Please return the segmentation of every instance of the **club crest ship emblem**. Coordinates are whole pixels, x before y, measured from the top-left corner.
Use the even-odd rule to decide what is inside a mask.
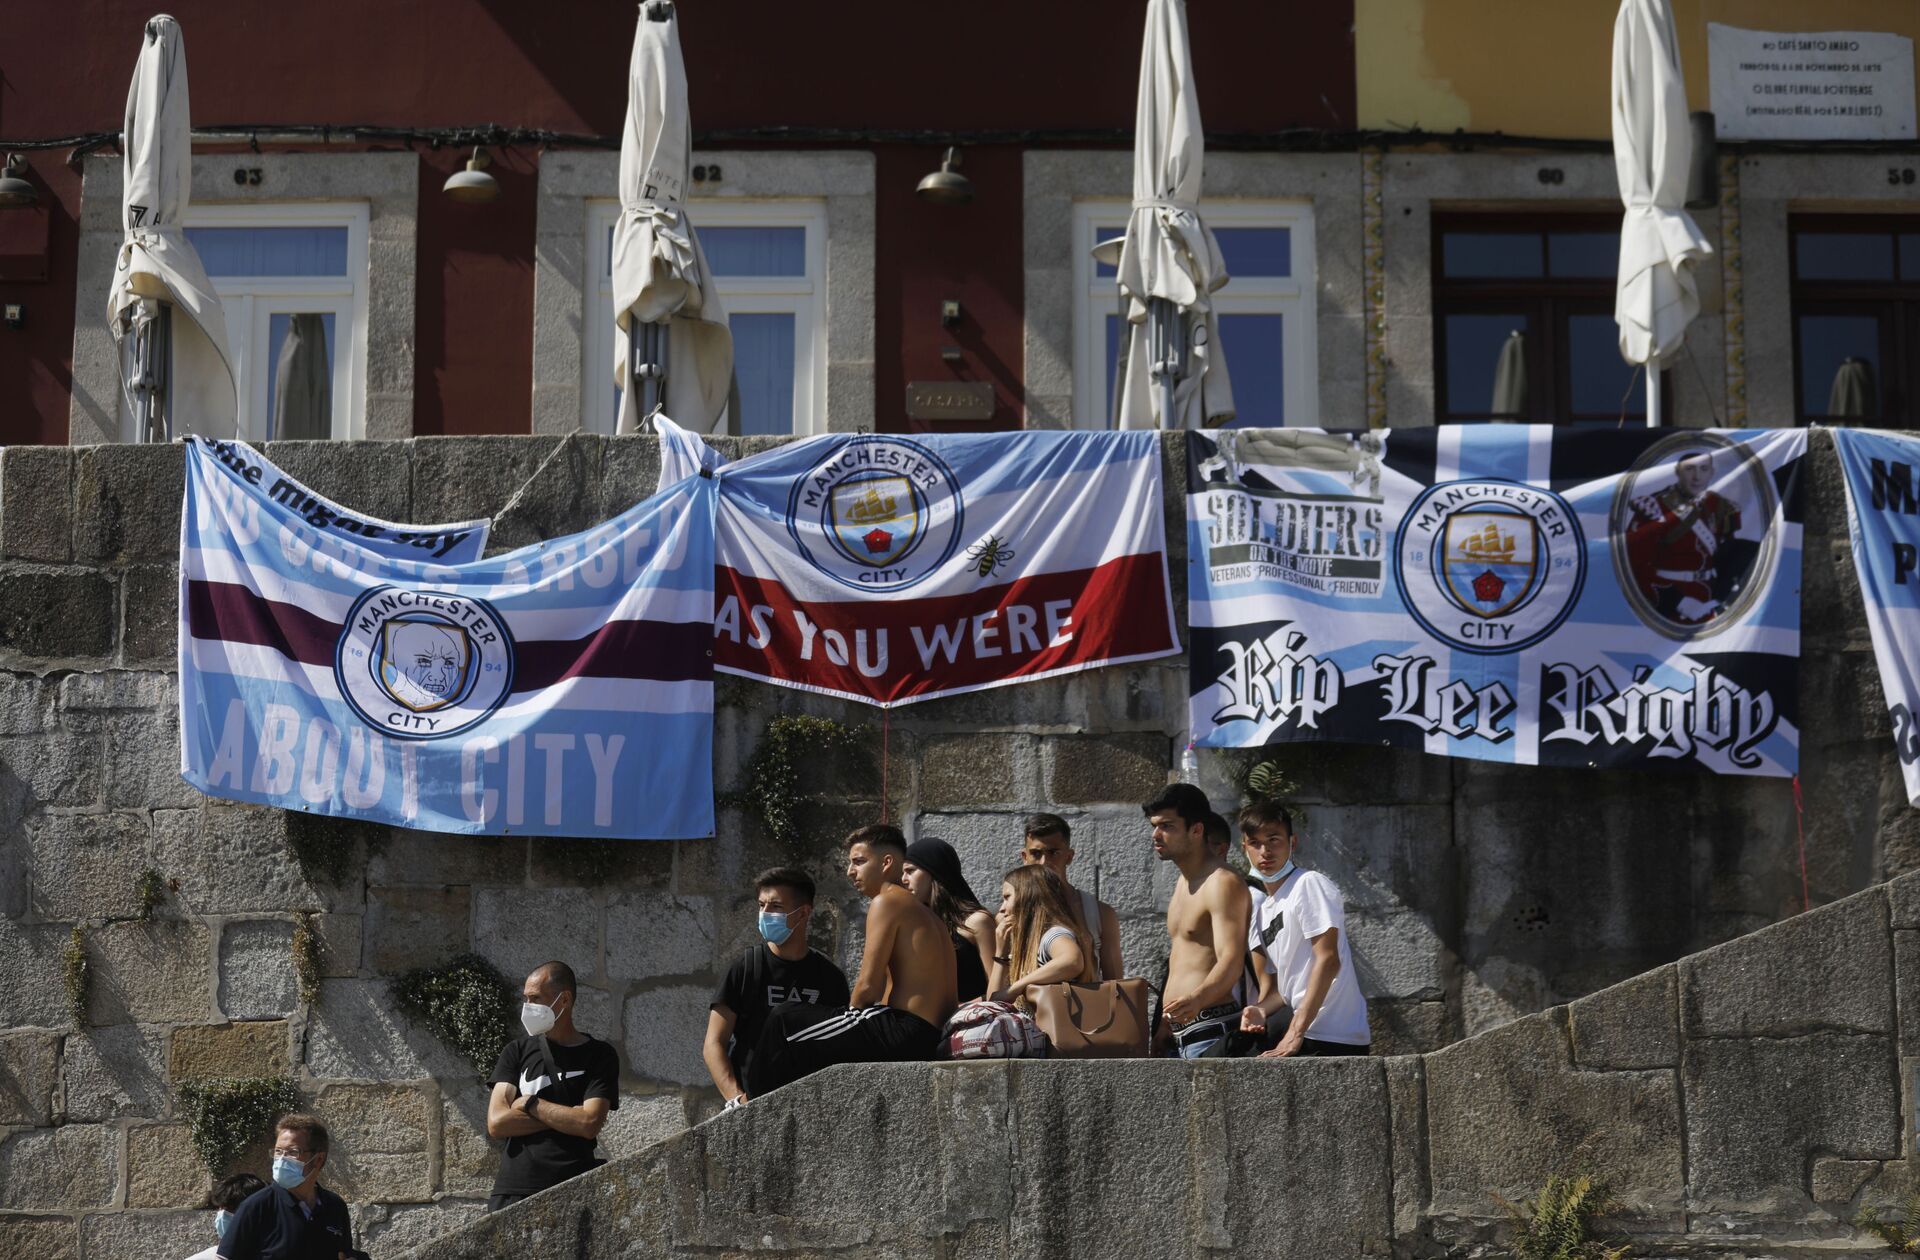
[[[363,593],[349,612],[335,650],[335,677],[344,699],[367,724],[395,738],[436,739],[466,731],[494,713],[512,689],[515,650],[505,622],[488,602],[470,596],[385,585]]]
[[[958,481],[942,459],[917,442],[894,437],[860,436],[834,446],[831,453],[795,480],[788,506],[787,526],[802,555],[816,568],[843,585],[867,591],[899,591],[923,581],[954,555],[959,542],[964,512]]]
[[[1460,511],[1446,518],[1444,576],[1447,589],[1462,612],[1488,619],[1500,617],[1526,602],[1537,590],[1540,578],[1537,528],[1532,518],[1516,511]]]
[[[1490,478],[1435,483],[1413,500],[1396,531],[1394,580],[1409,613],[1435,638],[1467,652],[1493,655],[1519,651],[1544,639],[1563,623],[1580,597],[1586,570],[1585,546],[1578,517],[1562,497],[1548,488]]]

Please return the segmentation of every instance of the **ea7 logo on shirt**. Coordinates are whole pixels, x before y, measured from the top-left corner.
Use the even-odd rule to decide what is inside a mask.
[[[898,591],[919,583],[952,557],[959,543],[964,512],[959,483],[947,465],[924,446],[903,439],[869,436],[851,439],[794,482],[788,505],[787,526],[803,556],[817,569],[844,585],[866,591]]]
[[[374,728],[404,739],[439,739],[467,730],[494,713],[510,692],[514,671],[513,641],[501,616],[483,599],[384,585],[362,594],[349,612],[335,651],[335,675],[343,696],[361,718]]]
[[[1512,653],[1542,640],[1562,623],[1579,598],[1584,583],[1586,560],[1583,536],[1575,513],[1557,493],[1520,483],[1490,478],[1439,483],[1427,489],[1411,504],[1397,531],[1395,578],[1407,609],[1431,635],[1462,650],[1482,654]]]
[[[819,1004],[821,993],[816,989],[784,986],[770,983],[767,987],[767,1003],[770,1007],[789,1002],[804,1002],[810,1004]]]

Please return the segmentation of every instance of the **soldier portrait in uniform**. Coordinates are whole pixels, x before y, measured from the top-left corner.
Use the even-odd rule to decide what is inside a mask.
[[[1683,634],[1702,630],[1727,617],[1756,578],[1762,540],[1772,513],[1768,504],[1743,501],[1752,487],[1738,450],[1690,444],[1669,461],[1664,460],[1632,475],[1614,524],[1616,549],[1624,542],[1626,575],[1643,602],[1642,616],[1650,612],[1673,631]]]

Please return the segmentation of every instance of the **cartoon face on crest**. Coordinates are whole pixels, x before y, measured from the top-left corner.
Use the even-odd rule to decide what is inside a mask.
[[[393,701],[416,712],[431,712],[458,703],[470,688],[473,656],[472,645],[465,628],[429,614],[394,617],[381,626],[378,654],[373,664],[376,681]]]

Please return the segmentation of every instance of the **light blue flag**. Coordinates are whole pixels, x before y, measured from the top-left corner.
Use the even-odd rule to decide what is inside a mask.
[[[1920,709],[1920,440],[1902,433],[1848,428],[1830,429],[1844,471],[1853,554],[1909,801],[1920,804],[1920,728],[1916,728],[1916,709]]]

